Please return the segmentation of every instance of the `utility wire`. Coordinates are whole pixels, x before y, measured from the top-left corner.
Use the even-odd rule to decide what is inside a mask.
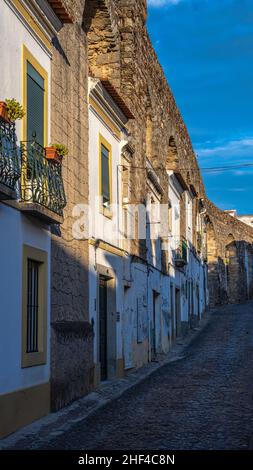
[[[158,170],[177,171],[186,171],[209,172],[230,171],[234,169],[247,168],[253,167],[253,163],[240,163],[242,164],[234,165],[229,165],[221,167],[222,166],[216,167],[209,167],[189,168],[180,168],[166,169],[163,167],[158,167],[152,168],[137,166],[118,165],[131,170],[132,169],[149,170],[154,172]]]

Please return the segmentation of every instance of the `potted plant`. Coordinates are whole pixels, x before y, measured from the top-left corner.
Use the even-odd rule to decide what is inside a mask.
[[[60,144],[54,143],[56,144],[50,144],[50,146],[45,148],[46,154],[46,158],[49,160],[59,163],[63,160],[61,159],[68,154],[68,150],[66,146],[64,144]]]
[[[0,118],[5,121],[8,121],[8,116],[6,104],[4,101],[0,101]]]
[[[8,122],[13,122],[24,117],[25,113],[23,108],[22,106],[16,99],[12,98],[13,99],[7,99],[3,102],[2,100],[0,103],[0,114],[1,118]]]

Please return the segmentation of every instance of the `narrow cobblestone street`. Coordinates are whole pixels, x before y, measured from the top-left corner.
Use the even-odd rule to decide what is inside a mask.
[[[39,448],[56,449],[136,449],[173,449],[247,449],[253,430],[253,302],[242,305],[236,305],[220,308],[211,315],[210,320],[200,335],[185,349],[183,358],[162,367],[141,383],[95,414],[73,426],[68,432],[56,434],[54,439],[45,437],[39,444]],[[23,439],[17,447],[29,448],[29,442]]]

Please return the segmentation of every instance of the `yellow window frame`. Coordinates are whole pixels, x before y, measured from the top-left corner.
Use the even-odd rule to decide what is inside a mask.
[[[48,143],[48,79],[48,74],[46,71],[27,48],[23,43],[22,48],[22,104],[25,114],[25,115],[22,121],[22,140],[27,142],[27,63],[29,62],[39,74],[40,74],[44,81],[44,110],[43,133],[43,143],[45,148]],[[26,162],[26,157],[24,154],[21,176],[21,188],[24,192],[27,185]],[[47,190],[47,188],[44,189]]]
[[[22,140],[25,141],[27,140],[27,79],[27,62],[29,62],[34,68],[42,77],[44,81],[44,90],[45,88],[44,97],[44,121],[43,125],[44,129],[44,134],[43,138],[44,146],[45,148],[47,146],[48,132],[48,74],[46,71],[35,58],[23,43],[22,48],[22,104],[25,112],[25,116],[23,120],[22,133]]]
[[[109,204],[111,207],[112,201],[112,147],[110,143],[101,135],[103,134],[99,134],[99,195],[101,203],[100,204],[100,208],[102,213],[106,216],[111,217],[111,212],[110,208],[107,208],[103,206],[103,202],[102,200],[103,196],[102,191],[102,145],[107,149],[109,156],[108,158],[109,162]]]
[[[23,368],[45,364],[47,360],[47,339],[48,305],[48,253],[42,250],[27,245],[23,245],[23,252],[22,287],[22,348],[21,367]],[[39,270],[39,301],[38,324],[38,336],[39,352],[26,352],[27,330],[27,287],[28,277],[27,264],[29,258],[40,263]]]

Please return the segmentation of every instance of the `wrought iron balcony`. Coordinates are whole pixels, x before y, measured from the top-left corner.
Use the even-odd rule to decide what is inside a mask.
[[[21,144],[22,165],[21,188],[21,200],[25,203],[31,203],[31,210],[35,211],[34,206],[42,206],[46,211],[43,212],[46,219],[46,213],[49,211],[61,217],[63,216],[63,210],[66,205],[66,199],[63,182],[61,168],[61,164],[53,161],[47,161],[45,154],[45,149],[34,140],[33,141],[23,142]],[[30,207],[26,204],[26,210]],[[51,217],[52,223],[55,217]],[[56,216],[55,222],[58,221]],[[50,215],[48,217],[50,220]]]
[[[16,142],[15,125],[14,123],[10,123],[0,118],[0,199],[16,199],[16,187],[17,181],[20,177],[21,173],[20,168],[20,164],[18,150]]]
[[[179,267],[183,267],[187,264],[188,260],[188,251],[187,242],[185,238],[183,237],[181,237],[180,245],[179,246],[174,252],[174,260],[175,266]]]

